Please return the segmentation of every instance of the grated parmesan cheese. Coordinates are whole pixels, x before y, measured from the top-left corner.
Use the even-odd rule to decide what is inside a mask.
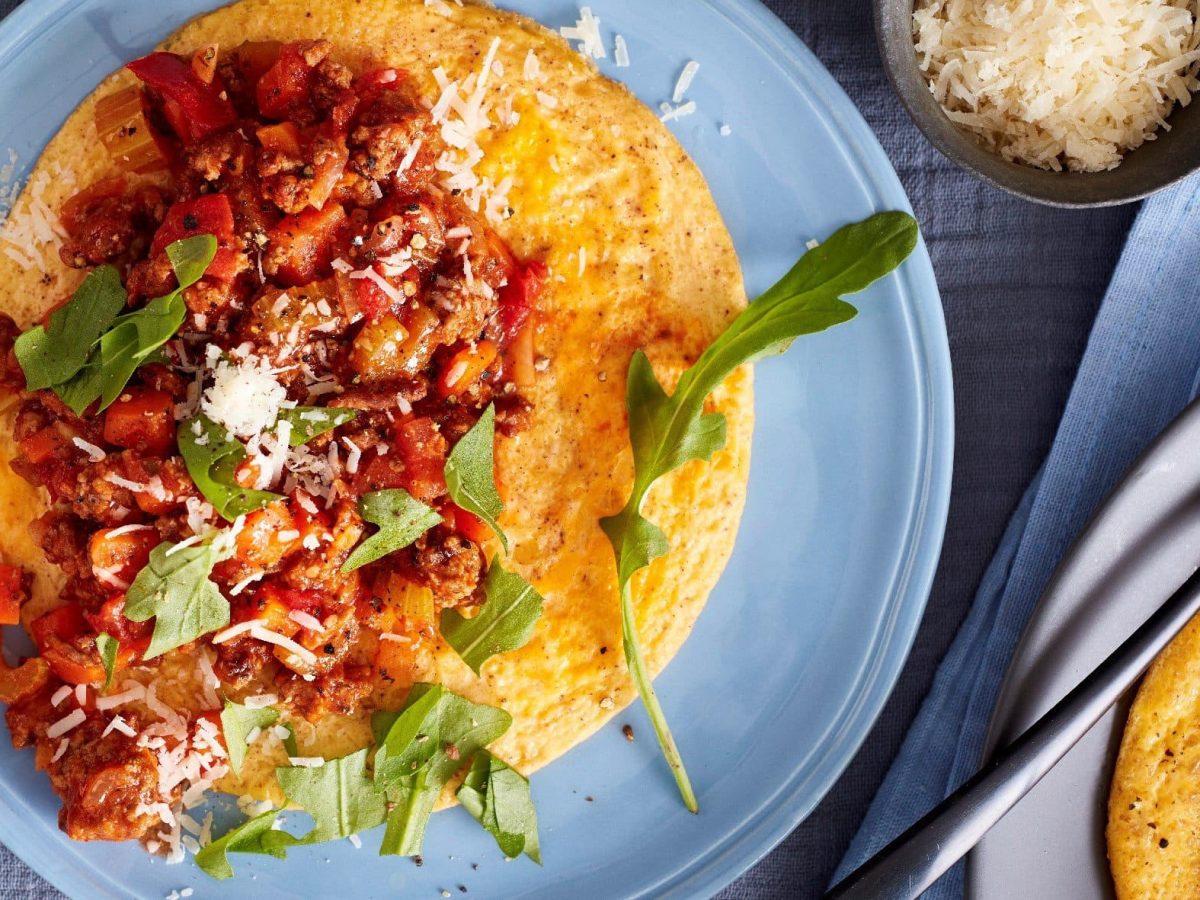
[[[579,18],[573,27],[560,27],[560,33],[567,41],[578,41],[578,52],[585,56],[600,60],[607,56],[599,28],[601,20],[593,15],[590,7],[585,6],[580,8]]]
[[[269,364],[265,359],[250,357],[236,364],[221,358],[213,369],[213,383],[204,393],[201,400],[201,408],[204,413],[239,437],[250,438],[266,430],[274,424],[287,396],[287,390],[276,380]]]
[[[660,116],[660,120],[665,123],[673,121],[695,113],[697,109],[696,101],[689,101],[679,106],[673,107],[666,103],[659,105],[662,112]]]
[[[1200,54],[1200,34],[1191,0],[992,0],[919,0],[912,15],[917,60],[945,114],[1005,159],[1055,171],[1100,171],[1117,167],[1124,153],[1154,138],[1157,128],[1170,129],[1166,119],[1176,103],[1185,107],[1200,84],[1196,77]]]
[[[58,720],[48,727],[46,733],[47,738],[54,739],[62,736],[85,721],[86,717],[86,713],[81,709],[77,709]]]
[[[689,60],[682,69],[675,86],[672,97],[672,102],[679,105],[683,100],[686,92],[690,87],[701,65],[696,60]]]
[[[618,33],[614,38],[614,59],[617,67],[624,68],[629,67],[631,62],[625,38]]]
[[[92,462],[97,462],[106,458],[106,452],[96,445],[76,436],[73,440],[74,445],[88,455]]]

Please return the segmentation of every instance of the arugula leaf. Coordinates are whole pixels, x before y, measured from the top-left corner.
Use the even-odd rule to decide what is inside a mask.
[[[296,843],[311,844],[348,836],[381,825],[387,816],[386,801],[383,794],[377,790],[366,767],[369,747],[346,756],[329,760],[319,767],[281,767],[276,770],[276,777],[287,799],[307,811],[316,822],[311,832],[299,839],[278,831],[280,837],[270,837],[267,843]]]
[[[247,455],[244,445],[234,437],[221,425],[202,414],[180,424],[177,430],[177,443],[189,475],[199,490],[221,516],[229,521],[263,507],[282,496],[272,492],[242,487],[236,482],[236,471]],[[196,435],[196,423],[199,423],[200,434]]]
[[[386,791],[391,809],[387,816],[387,826],[380,851],[381,855],[414,855],[420,851],[429,818],[444,786],[474,754],[505,733],[511,725],[511,716],[502,709],[474,703],[445,689],[442,685],[419,684],[414,686],[402,713],[376,713],[373,720],[378,746],[374,766],[376,787]]]
[[[359,505],[361,514],[366,521],[379,526],[379,530],[364,541],[351,553],[341,568],[342,573],[350,572],[411,544],[424,533],[442,521],[442,516],[434,510],[418,501],[402,489],[389,489],[364,494],[360,499]]]
[[[497,520],[504,507],[495,485],[494,468],[494,445],[495,413],[494,404],[490,404],[479,420],[456,444],[449,455],[444,471],[448,493],[457,505],[483,519],[500,539],[506,553],[509,549],[506,535],[500,528]]]
[[[294,727],[289,723],[283,723],[283,727],[287,730],[288,736],[282,740],[286,752],[289,757],[295,757],[300,755]]]
[[[234,852],[263,854],[281,858],[286,858],[286,850],[281,847],[271,846],[264,843],[264,837],[272,833],[272,828],[281,810],[272,809],[243,822],[202,848],[195,856],[196,863],[205,873],[218,880],[224,880],[232,877],[234,873],[227,854]]]
[[[281,410],[276,421],[289,421],[292,426],[289,444],[294,447],[301,446],[316,437],[351,421],[357,416],[357,410],[344,407],[299,406]]]
[[[167,245],[166,253],[176,274],[178,287],[169,294],[152,300],[140,309],[109,320],[98,339],[94,338],[85,364],[64,382],[52,386],[54,391],[80,416],[93,401],[100,400],[98,411],[103,410],[119,396],[138,367],[156,357],[159,350],[177,331],[186,317],[187,309],[181,293],[199,279],[215,256],[217,243],[213,235],[196,235]]]
[[[643,351],[634,352],[627,378],[627,405],[635,471],[632,491],[623,510],[599,521],[613,548],[617,566],[624,649],[627,663],[688,810],[697,812],[698,804],[656,696],[638,643],[630,582],[633,574],[669,550],[664,532],[640,514],[644,498],[657,479],[689,461],[708,459],[725,444],[725,418],[720,414],[702,414],[704,400],[737,366],[784,350],[800,335],[818,332],[853,318],[857,310],[840,299],[841,295],[860,291],[898,266],[915,247],[918,235],[916,221],[904,212],[884,212],[839,230],[825,242],[804,255],[782,279],[746,308],[683,375],[669,397],[659,383]]]
[[[270,708],[253,709],[225,698],[220,718],[230,766],[235,774],[239,776],[248,750],[247,737],[255,728],[264,730],[274,724],[279,718],[278,710]]]
[[[77,289],[69,302],[51,314],[47,327],[37,326],[21,334],[14,343],[14,351],[26,378],[27,390],[32,391],[62,384],[75,375],[87,363],[93,344],[108,328],[126,303],[127,296],[116,268],[106,265],[93,270]]]
[[[495,838],[498,845],[508,859],[516,858],[523,852],[540,865],[541,861],[536,812],[532,799],[528,779],[486,750],[481,750],[477,754],[456,796],[468,812]]]
[[[484,585],[487,600],[475,616],[467,620],[455,609],[448,608],[442,613],[439,630],[448,643],[477,675],[485,661],[495,655],[517,649],[527,643],[542,612],[543,598],[526,580],[516,573],[506,571],[494,557],[489,566]]]
[[[95,640],[95,645],[104,667],[105,679],[102,690],[107,692],[111,687],[114,676],[117,657],[119,649],[119,642],[106,633],[100,633]]]
[[[218,540],[177,549],[175,544],[161,543],[151,552],[148,564],[140,570],[127,591],[124,614],[133,621],[141,622],[156,617],[151,642],[143,658],[148,660],[192,641],[202,635],[223,627],[229,623],[229,604],[209,577],[214,565],[229,554],[226,542]]]

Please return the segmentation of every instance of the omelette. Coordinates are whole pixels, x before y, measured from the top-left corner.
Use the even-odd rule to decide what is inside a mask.
[[[624,415],[624,373],[632,351],[644,348],[664,383],[671,383],[742,309],[746,301],[733,244],[698,169],[655,115],[558,36],[524,17],[480,5],[449,9],[412,0],[315,5],[298,0],[244,1],[197,18],[168,39],[161,49],[188,58],[201,48],[332,39],[331,57],[355,73],[395,68],[426,107],[452,103],[441,128],[470,146],[445,150],[461,177],[464,158],[479,157],[464,179],[493,189],[477,192],[475,214],[521,260],[535,260],[547,272],[537,301],[536,376],[522,391],[529,410],[527,428],[495,442],[495,476],[507,494],[500,524],[513,551],[504,564],[532,584],[544,600],[543,613],[528,644],[488,660],[478,675],[440,638],[421,641],[404,679],[372,684],[372,700],[345,714],[335,709],[314,717],[284,714],[303,758],[340,756],[371,743],[370,710],[402,697],[411,683],[437,682],[473,702],[506,709],[513,723],[491,750],[527,775],[594,733],[636,697],[621,652],[621,627],[611,551],[597,521],[623,503],[633,473]],[[745,494],[753,417],[751,370],[743,366],[712,396],[708,408],[727,416],[727,444],[708,462],[692,462],[658,485],[644,511],[666,531],[673,551],[638,575],[638,623],[649,670],[660,671],[682,645],[732,549]],[[10,221],[9,239],[42,211],[58,210],[83,188],[122,173],[98,132],[98,106],[139,82],[124,69],[106,80],[72,114],[42,154]],[[50,561],[29,530],[53,505],[45,487],[33,485],[6,466],[0,468],[5,563],[31,573],[30,598],[20,609],[27,626],[60,605],[70,574]],[[62,262],[59,238],[0,258],[0,307],[25,329],[81,285],[85,272]],[[193,645],[169,651],[151,673],[128,670],[129,679],[157,684],[156,700],[188,717],[202,711],[209,668]],[[239,776],[229,771],[217,786],[239,795],[281,801],[274,771],[290,754],[269,730],[248,752]],[[21,408],[11,393],[0,448],[10,462],[22,455],[17,428]],[[274,693],[263,678],[221,692],[236,701]],[[171,180],[163,171],[125,171],[127,180],[157,187]],[[459,104],[473,100],[487,123],[463,121]],[[494,534],[480,541],[490,558],[502,550]],[[435,172],[435,185],[457,174]]]

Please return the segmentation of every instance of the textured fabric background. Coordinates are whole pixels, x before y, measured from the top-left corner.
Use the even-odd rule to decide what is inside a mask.
[[[969,177],[936,154],[913,127],[886,83],[874,41],[869,0],[766,0],[830,70],[871,124],[892,160],[915,206],[940,284],[954,368],[956,427],[955,473],[949,521],[942,560],[921,631],[897,688],[860,753],[816,811],[779,847],[721,895],[722,900],[818,896],[841,858],[930,684],[934,670],[959,625],[1009,517],[1050,446],[1090,325],[1135,211],[1133,207],[1093,211],[1056,211],[1012,198]],[[48,898],[61,896],[0,846],[0,897]],[[16,6],[15,0],[0,0],[0,17]]]

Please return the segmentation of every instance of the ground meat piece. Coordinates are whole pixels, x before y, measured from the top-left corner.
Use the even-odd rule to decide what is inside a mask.
[[[187,288],[182,295],[186,305],[193,316],[202,318],[206,326],[205,330],[216,330],[215,325],[217,320],[240,304],[241,298],[236,282],[228,283],[208,278],[203,278],[195,284]],[[250,267],[250,260],[243,254],[238,254],[241,271]]]
[[[133,191],[113,196],[86,197],[87,190],[68,201],[61,218],[69,236],[60,247],[60,257],[65,265],[80,268],[118,261],[131,255],[136,255],[145,247],[165,215],[169,202],[165,193],[155,186],[143,186]]]
[[[480,582],[485,562],[481,549],[474,543],[442,526],[438,526],[418,539],[411,551],[411,570],[407,573],[412,580],[430,588],[441,607],[455,606],[472,594]]]
[[[46,729],[65,714],[66,707],[55,709],[49,699],[62,683],[53,678],[43,689],[17,701],[8,708],[6,718],[15,749],[36,745],[38,767],[47,770],[53,787],[65,803],[59,814],[59,827],[74,840],[121,840],[138,839],[162,823],[156,814],[137,811],[139,807],[164,800],[158,789],[158,764],[153,752],[137,746],[136,740],[117,731],[101,736],[108,723],[106,718],[94,713],[65,736],[69,746],[57,760],[51,761],[62,739],[45,737]],[[125,720],[136,730],[142,727],[136,715],[124,713]]]
[[[344,407],[367,411],[395,410],[401,397],[409,404],[414,404],[425,398],[429,392],[429,380],[423,376],[416,376],[410,379],[393,382],[384,388],[362,386],[349,388],[328,403],[329,407]]]
[[[132,265],[126,283],[126,288],[131,301],[141,298],[163,296],[175,288],[177,284],[173,268],[165,254],[158,254],[152,257],[138,261]]]
[[[440,152],[441,142],[435,125],[416,99],[403,89],[382,91],[378,98],[362,112],[350,136],[350,169],[375,181],[391,180],[399,188],[419,190],[430,182],[435,174],[434,164]],[[413,161],[403,173],[398,171],[411,146],[419,139],[421,146]]]
[[[273,203],[285,214],[298,214],[309,206],[321,208],[339,180],[347,162],[347,147],[341,135],[331,135],[319,130],[307,149],[307,158],[299,158],[280,151],[260,149],[258,159],[258,173],[260,177],[262,195]]]
[[[225,131],[210,136],[186,147],[183,153],[183,162],[185,173],[203,182],[211,183],[239,177],[246,171],[253,158],[253,149],[248,141],[237,131]]]
[[[494,300],[486,297],[477,290],[468,288],[464,281],[447,279],[429,293],[429,303],[441,318],[441,325],[436,336],[437,343],[444,345],[477,340],[497,308]]]
[[[30,533],[34,540],[44,551],[48,561],[60,567],[70,578],[93,580],[88,550],[88,542],[94,527],[61,506],[48,511],[30,524]]]
[[[330,713],[344,715],[352,714],[372,689],[372,677],[371,668],[366,666],[338,665],[327,674],[317,676],[312,682],[290,673],[281,673],[276,682],[283,702],[309,721],[316,722]]]
[[[318,549],[294,554],[281,574],[284,582],[291,589],[324,591],[332,595],[352,596],[357,586],[357,579],[351,579],[339,570],[363,534],[364,525],[355,501],[343,500],[336,503],[334,523],[329,530],[333,540],[320,542]]]
[[[352,71],[344,65],[326,57],[317,65],[314,75],[311,92],[314,108],[327,113],[340,103],[345,102],[347,92],[353,81]]]
[[[115,454],[80,469],[76,479],[75,497],[65,498],[72,512],[80,518],[92,520],[107,525],[118,525],[126,523],[137,504],[131,490],[110,479],[115,478],[129,480],[123,460],[123,454]]]
[[[136,739],[116,731],[100,737],[107,724],[106,718],[94,714],[69,734],[70,744],[58,761],[49,764],[48,771],[52,785],[64,802],[59,814],[59,828],[74,840],[138,840],[162,822],[156,813],[143,811],[147,805],[164,800],[158,789],[158,763],[153,753],[148,749],[137,746]],[[141,724],[135,714],[123,713],[131,728],[138,730]]]
[[[240,636],[216,646],[216,660],[214,664],[214,671],[222,681],[236,688],[246,685],[274,661],[273,645],[245,636]]]

